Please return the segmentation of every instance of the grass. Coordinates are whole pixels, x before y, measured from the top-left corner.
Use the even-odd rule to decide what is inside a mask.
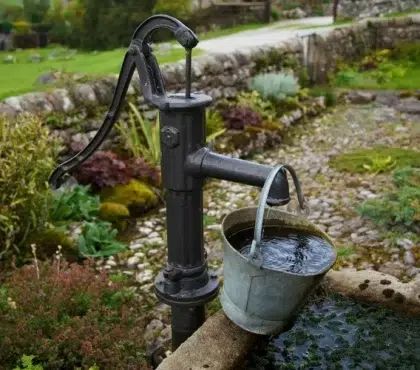
[[[55,50],[60,51],[65,51],[65,48],[59,47],[57,48],[33,49],[11,52],[0,52],[0,100],[10,96],[22,94],[31,91],[39,91],[47,89],[52,85],[40,85],[34,84],[39,76],[53,70],[62,70],[66,72],[76,72],[97,75],[119,73],[126,49],[122,48],[109,51],[94,53],[79,52],[70,60],[48,60],[48,56]],[[178,61],[184,59],[185,53],[183,49],[174,48],[166,55],[156,54],[158,60],[160,64]],[[15,56],[17,60],[17,64],[7,64],[1,63],[6,55],[11,55]],[[28,60],[28,56],[38,53],[44,60],[39,63],[33,63]],[[194,49],[194,56],[203,52],[198,49]]]
[[[408,167],[420,167],[420,152],[408,149],[381,147],[377,147],[372,149],[360,149],[334,157],[330,162],[330,165],[340,171],[355,173],[365,173],[369,171],[363,166],[370,163],[373,158],[386,158],[391,157],[394,162],[395,160],[397,168]]]
[[[215,30],[205,33],[198,35],[198,37],[200,41],[219,37],[228,36],[235,33],[252,30],[258,29],[268,25],[267,24],[261,23],[250,23],[252,24],[248,24],[240,25],[228,28]]]

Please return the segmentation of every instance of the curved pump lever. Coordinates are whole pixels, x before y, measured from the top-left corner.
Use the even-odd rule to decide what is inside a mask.
[[[86,147],[73,157],[56,168],[50,177],[49,182],[51,187],[56,189],[61,186],[64,175],[83,163],[96,151],[106,138],[113,127],[121,110],[121,107],[133,75],[135,68],[137,68],[144,98],[148,102],[154,105],[160,110],[164,110],[170,107],[170,99],[166,94],[162,76],[156,59],[152,52],[150,45],[151,36],[159,29],[166,29],[171,31],[174,35],[177,41],[186,49],[187,61],[187,73],[186,84],[187,98],[189,98],[191,75],[191,49],[195,47],[198,43],[198,39],[192,31],[180,21],[172,17],[165,15],[156,15],[149,18],[140,25],[133,34],[132,41],[125,55],[116,88],[108,111],[105,116],[104,122],[93,139],[89,143]]]

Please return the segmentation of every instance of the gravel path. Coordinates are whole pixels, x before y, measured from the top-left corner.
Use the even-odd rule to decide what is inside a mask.
[[[241,50],[258,47],[264,45],[275,45],[282,41],[298,36],[304,36],[316,32],[324,32],[329,29],[333,22],[332,17],[314,17],[294,20],[277,22],[272,25],[258,29],[240,32],[230,35],[207,40],[200,41],[198,48],[207,52],[224,53],[234,52],[236,50]],[[316,26],[316,28],[300,29],[298,28],[305,27]],[[318,28],[318,26],[325,26],[327,27]]]

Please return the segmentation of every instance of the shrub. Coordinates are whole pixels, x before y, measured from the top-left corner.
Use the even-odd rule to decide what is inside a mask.
[[[395,226],[401,224],[410,228],[420,223],[420,169],[408,168],[397,169],[393,174],[394,181],[398,187],[396,192],[389,194],[382,199],[375,199],[364,202],[358,207],[359,213],[363,216],[369,217],[375,222],[381,225]]]
[[[243,106],[247,106],[254,111],[261,115],[264,120],[269,120],[271,121],[276,119],[276,109],[271,101],[266,100],[265,101],[257,91],[253,91],[249,93],[245,92],[240,93],[237,97],[238,104]]]
[[[186,20],[190,15],[192,10],[191,7],[191,2],[185,2],[185,0],[157,0],[155,6],[153,10],[154,14],[167,14],[180,19]]]
[[[39,365],[49,369],[63,369],[88,368],[96,365],[101,369],[149,369],[144,359],[144,348],[143,337],[145,326],[145,318],[139,302],[129,289],[126,282],[111,283],[105,270],[98,275],[92,263],[69,265],[61,261],[38,263],[38,268],[30,265],[14,270],[12,275],[0,291],[0,314],[2,318],[0,329],[0,356],[3,365],[10,368],[16,365],[23,354],[31,354]]]
[[[44,127],[39,119],[34,117],[22,117],[14,123],[0,118],[0,255],[12,250],[20,252],[29,234],[44,227],[48,217],[51,194],[47,181],[55,165],[55,161],[60,148],[56,140],[51,140],[48,128]]]
[[[25,21],[18,21],[13,23],[13,29],[16,35],[23,35],[28,34],[31,30],[31,24]]]
[[[225,121],[225,124],[228,129],[243,130],[247,126],[260,126],[262,122],[262,117],[251,109],[245,106],[237,105],[235,106],[227,107],[220,113]]]
[[[69,191],[64,191],[54,194],[54,199],[52,204],[50,218],[51,221],[77,221],[90,220],[98,214],[100,205],[99,196],[92,196],[89,192],[89,186],[78,186]]]
[[[216,133],[224,129],[224,123],[223,118],[220,113],[220,112],[209,109],[207,109],[206,112],[206,132],[208,136]]]
[[[419,63],[420,61],[420,42],[417,42],[413,43],[400,43],[392,50],[391,54],[391,58],[393,59],[400,60],[404,60],[412,62]]]
[[[75,171],[74,175],[81,185],[91,185],[93,191],[99,191],[103,188],[108,187],[113,187],[120,184],[128,184],[131,179],[135,178],[156,185],[159,181],[159,170],[149,165],[141,158],[134,158],[127,160],[123,159],[115,153],[111,152],[102,152],[100,151],[95,153]]]
[[[280,73],[267,73],[258,75],[251,79],[249,85],[250,89],[255,90],[259,93],[262,98],[274,101],[280,101],[285,99],[289,96],[295,96],[299,89],[299,85],[297,80],[292,74]]]

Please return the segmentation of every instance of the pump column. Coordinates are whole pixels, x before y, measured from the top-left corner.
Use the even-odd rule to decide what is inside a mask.
[[[204,250],[203,231],[203,179],[188,175],[185,166],[187,156],[205,146],[205,108],[211,102],[211,98],[202,94],[196,98],[186,99],[178,106],[169,110],[160,111],[160,125],[162,158],[161,163],[162,176],[167,212],[167,229],[168,263],[166,267],[156,278],[156,294],[161,301],[172,306],[172,346],[174,350],[199,328],[204,323],[205,317],[204,304],[218,295],[218,280],[214,273],[208,271]],[[196,99],[202,100],[202,104],[198,103]]]

